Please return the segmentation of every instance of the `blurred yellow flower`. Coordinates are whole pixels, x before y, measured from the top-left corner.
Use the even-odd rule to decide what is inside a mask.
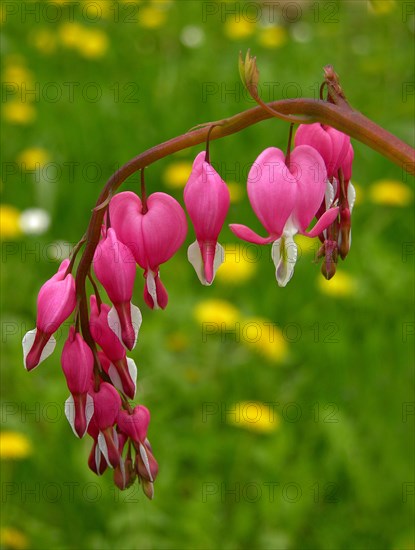
[[[254,432],[267,433],[274,432],[279,428],[281,421],[279,416],[274,409],[269,407],[267,404],[255,401],[242,401],[228,407],[226,411],[226,419],[229,424]]]
[[[194,317],[200,324],[207,323],[214,323],[219,325],[232,326],[240,319],[239,310],[232,305],[231,303],[224,300],[216,299],[200,301],[194,308]]]
[[[237,40],[245,38],[251,36],[255,32],[256,28],[255,22],[251,22],[241,17],[239,21],[232,18],[226,21],[224,25],[224,31],[227,36],[231,39]]]
[[[244,187],[240,184],[235,182],[229,182],[227,184],[230,195],[230,199],[231,203],[237,203],[241,201],[244,197],[245,195],[245,191]]]
[[[26,88],[31,89],[33,86],[33,73],[26,68],[23,64],[7,64],[2,76],[2,80],[5,82],[10,82],[15,84],[20,87],[24,84],[26,85]]]
[[[261,30],[258,39],[259,44],[264,47],[269,48],[277,48],[283,45],[287,42],[288,38],[287,32],[285,28],[280,26],[270,26]]]
[[[78,51],[85,57],[88,58],[93,59],[101,57],[105,54],[108,48],[108,38],[106,33],[99,29],[84,29],[82,32],[82,37],[77,46]]]
[[[141,27],[150,29],[154,29],[162,27],[165,23],[167,19],[167,14],[163,7],[164,6],[157,6],[157,4],[141,7],[138,16],[138,21]]]
[[[20,236],[22,232],[20,225],[20,211],[16,208],[12,206],[3,204],[0,207],[0,238],[4,240],[4,239],[13,238]]]
[[[48,29],[44,28],[42,29],[38,29],[33,31],[30,36],[30,41],[36,49],[42,53],[47,54],[51,54],[56,50],[57,42],[57,35]]]
[[[340,297],[346,297],[350,296],[354,294],[357,288],[357,282],[355,278],[348,274],[344,272],[337,270],[334,276],[329,280],[320,275],[318,278],[318,286],[320,291],[324,294],[329,296]]]
[[[274,362],[282,361],[286,358],[288,351],[288,346],[279,327],[267,319],[261,318],[246,318],[241,321],[241,342],[256,353]]]
[[[72,48],[76,48],[82,39],[82,34],[85,28],[80,24],[76,22],[66,22],[59,26],[58,31],[59,38],[61,42],[65,47]]]
[[[50,161],[50,155],[48,151],[42,148],[38,147],[35,147],[26,149],[19,154],[17,160],[20,164],[23,169],[31,171],[46,164]]]
[[[369,0],[369,11],[374,14],[379,15],[387,14],[393,11],[396,7],[396,0]]]
[[[235,284],[244,283],[253,277],[256,271],[256,265],[244,252],[244,245],[240,243],[232,244],[223,245],[225,250],[225,262],[220,266],[216,275],[217,280],[224,283]]]
[[[17,529],[10,527],[2,527],[0,530],[0,542],[1,548],[15,550],[25,550],[29,548],[29,543],[28,539],[25,534]]]
[[[410,187],[398,181],[384,179],[386,180],[380,180],[374,183],[369,189],[369,199],[376,204],[396,206],[406,206],[412,203],[413,199],[413,192]]]
[[[30,441],[24,434],[16,432],[0,432],[0,459],[22,459],[28,457],[32,452],[32,446]]]
[[[163,177],[164,182],[168,187],[173,188],[184,188],[190,175],[192,168],[192,162],[183,160],[184,161],[175,161],[168,165],[164,172]]]
[[[24,125],[32,123],[36,117],[36,111],[34,107],[30,104],[21,102],[16,100],[12,100],[7,103],[3,106],[3,116],[6,121],[12,124]]]

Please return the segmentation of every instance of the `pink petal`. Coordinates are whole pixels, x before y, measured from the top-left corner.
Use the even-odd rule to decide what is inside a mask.
[[[119,239],[131,249],[137,263],[144,269],[151,268],[154,272],[159,265],[171,258],[184,242],[187,231],[186,216],[180,204],[171,196],[161,192],[154,193],[147,198],[147,205],[148,211],[143,215],[141,199],[132,192],[125,192],[117,195],[110,202],[110,219]]]
[[[146,439],[148,427],[150,420],[150,412],[145,406],[139,405],[134,408],[132,415],[124,410],[120,411],[117,422],[120,430],[137,442],[141,441],[142,442]]]
[[[215,241],[217,240],[227,214],[230,202],[230,195],[227,186],[220,176],[215,170],[210,163],[205,162],[205,151],[198,154],[194,162],[191,174],[184,190],[184,202],[195,229],[196,236],[199,241]]]
[[[306,229],[317,212],[323,200],[326,188],[327,172],[323,159],[317,151],[308,145],[300,145],[291,152],[290,171],[295,175],[297,183],[298,194],[295,206],[293,212],[293,222],[302,233]]]
[[[313,237],[317,236],[325,230],[330,225],[331,225],[338,216],[339,208],[335,207],[336,208],[332,208],[324,213],[317,222],[315,226],[309,232],[305,231],[300,232],[304,235],[309,237]]]
[[[339,169],[343,164],[349,151],[350,143],[350,137],[342,132],[334,128],[327,126],[326,131],[330,138],[332,142],[332,154],[331,165],[328,169],[328,172],[332,172],[335,177]]]
[[[239,224],[230,224],[229,226],[232,232],[239,238],[248,242],[256,244],[268,244],[274,241],[278,238],[278,235],[272,235],[268,237],[262,237],[246,226]]]
[[[296,148],[301,145],[309,145],[318,151],[322,157],[327,168],[332,166],[333,160],[333,145],[332,140],[320,123],[315,123],[307,125],[300,125],[297,130],[295,136],[295,144]]]
[[[270,147],[261,153],[253,164],[248,175],[247,189],[250,202],[255,213],[262,224],[269,233],[274,235],[281,236],[285,223],[290,215],[295,203],[297,191],[295,181],[285,163],[285,155],[280,149]]]
[[[74,310],[76,303],[75,281],[71,273],[63,279],[58,277],[63,277],[63,269],[61,265],[61,271],[56,274],[43,285],[39,292],[37,302],[37,317],[36,326],[43,332],[49,334],[56,332],[59,327],[69,316]]]
[[[106,236],[100,242],[96,250],[94,257],[94,270],[98,279],[104,287],[110,299],[113,303],[130,302],[132,296],[136,271],[136,264],[133,254],[127,246],[117,239],[114,229],[109,228]]]
[[[89,388],[91,379],[93,374],[94,362],[92,351],[82,337],[80,333],[76,333],[74,326],[70,326],[69,336],[65,343],[62,351],[61,360],[62,367],[67,383],[69,391],[73,394],[86,394]]]
[[[354,150],[351,144],[349,144],[348,152],[347,153],[341,166],[343,173],[344,179],[346,182],[351,180],[352,174],[352,167],[354,156]],[[350,205],[350,200],[349,203]]]
[[[98,391],[90,390],[90,393],[94,401],[94,417],[98,429],[102,431],[109,427],[111,427],[115,424],[119,411],[121,408],[121,399],[116,389],[110,384],[106,382],[102,382]]]

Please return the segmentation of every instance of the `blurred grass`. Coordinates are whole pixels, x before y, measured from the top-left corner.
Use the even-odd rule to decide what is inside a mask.
[[[86,467],[90,441],[75,440],[61,410],[68,393],[59,366],[60,337],[56,353],[33,374],[22,369],[21,336],[34,325],[37,290],[58,266],[45,251],[48,244],[61,240],[75,243],[83,233],[99,190],[116,166],[149,147],[181,133],[199,123],[226,117],[252,105],[238,82],[237,55],[249,47],[257,55],[262,82],[275,84],[276,97],[266,96],[272,87],[264,87],[264,100],[282,98],[284,90],[313,97],[325,64],[333,63],[351,104],[413,146],[413,95],[404,96],[405,84],[413,82],[413,19],[405,14],[406,2],[387,2],[375,11],[365,2],[294,3],[302,10],[291,24],[281,12],[278,25],[262,7],[263,20],[246,26],[254,3],[185,2],[163,2],[118,3],[119,21],[115,21],[116,3],[98,3],[103,14],[94,23],[79,6],[72,7],[75,21],[89,31],[100,31],[101,39],[84,33],[81,47],[68,49],[68,5],[57,22],[43,10],[50,3],[4,2],[1,32],[3,77],[10,67],[24,67],[30,75],[23,82],[40,87],[40,93],[29,102],[37,114],[33,123],[16,124],[7,119],[7,103],[2,102],[2,202],[23,210],[33,206],[45,208],[52,216],[51,228],[43,235],[6,238],[2,243],[2,429],[25,434],[34,448],[24,460],[2,460],[2,548],[122,548],[399,549],[413,549],[413,398],[413,198],[406,206],[374,205],[368,190],[375,181],[384,178],[412,185],[400,169],[357,142],[353,176],[363,193],[353,215],[353,245],[348,259],[338,269],[352,280],[355,291],[342,297],[324,294],[312,254],[303,254],[289,287],[278,289],[267,247],[259,248],[255,275],[238,285],[218,281],[210,288],[201,288],[187,260],[184,247],[161,271],[171,299],[165,313],[143,309],[141,274],[137,278],[135,301],[145,315],[138,346],[133,355],[139,367],[139,400],[152,410],[150,437],[160,468],[155,500],[148,503],[136,487],[122,494],[113,488],[110,473],[98,479]],[[288,344],[289,355],[277,364],[239,342],[229,331],[204,338],[193,312],[197,304],[213,298],[230,302],[244,318],[261,317],[278,325]],[[245,185],[247,168],[265,146],[285,147],[288,127],[279,121],[269,121],[211,145],[212,161],[226,179]],[[266,434],[225,421],[237,402],[270,403],[279,420]],[[43,147],[60,173],[27,173],[17,161],[23,150]],[[169,157],[147,170],[148,188],[170,192],[181,201],[181,190],[167,187],[163,175],[173,159]],[[231,206],[228,219],[260,228],[245,197]],[[277,47],[264,47],[263,27],[270,23],[282,41]],[[173,156],[190,162],[199,147]],[[102,91],[99,101],[87,101],[82,93]],[[189,32],[201,40],[197,47],[187,47]],[[235,242],[229,230],[224,227],[221,243]],[[35,6],[40,11],[38,20],[22,10]],[[77,82],[71,102],[65,82]],[[53,103],[52,82],[63,96]],[[123,187],[138,191],[136,176]],[[240,22],[231,9],[241,10]]]

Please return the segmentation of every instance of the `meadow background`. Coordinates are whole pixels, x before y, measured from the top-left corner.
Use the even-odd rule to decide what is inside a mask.
[[[91,439],[76,440],[64,416],[63,405],[68,393],[59,362],[65,331],[59,334],[56,352],[35,371],[27,374],[22,365],[21,338],[35,324],[37,291],[84,232],[100,189],[116,167],[146,149],[204,122],[227,117],[253,105],[239,83],[237,56],[248,48],[258,57],[264,100],[302,96],[315,97],[325,64],[333,63],[351,105],[414,146],[414,11],[412,2],[327,1],[313,2],[83,1],[79,2],[3,2],[1,6],[2,91],[1,162],[2,328],[1,549],[314,549],[410,550],[414,548],[414,366],[413,362],[414,234],[413,181],[396,166],[356,141],[353,179],[358,199],[353,215],[353,243],[347,262],[339,262],[337,277],[326,283],[313,259],[319,245],[310,240],[300,240],[301,254],[294,277],[285,290],[277,287],[268,247],[255,248],[236,241],[226,226],[220,239],[227,249],[227,260],[210,289],[201,286],[186,259],[186,246],[160,270],[170,298],[166,311],[149,311],[142,299],[143,280],[139,269],[134,298],[144,317],[139,343],[132,354],[140,370],[137,400],[152,411],[149,435],[160,469],[154,501],[148,502],[137,485],[123,493],[114,488],[110,471],[99,479],[86,467]],[[260,228],[245,195],[246,173],[258,154],[267,146],[286,147],[288,124],[271,119],[211,145],[211,161],[231,187],[232,203],[227,220]],[[156,163],[146,170],[148,189],[169,192],[179,200],[195,154],[202,148],[197,147]],[[138,191],[136,175],[123,188]],[[186,245],[195,239],[190,225]]]

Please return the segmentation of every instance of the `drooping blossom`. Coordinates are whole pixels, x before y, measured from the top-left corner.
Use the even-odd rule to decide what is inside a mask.
[[[114,307],[110,316],[119,327],[122,341],[130,351],[136,344],[138,331],[141,325],[142,319],[140,310],[131,303],[136,272],[135,260],[129,248],[118,239],[114,229],[109,227],[97,247],[94,257],[94,270],[98,279],[105,289]]]
[[[133,359],[127,357],[125,349],[116,333],[116,325],[117,319],[111,319],[111,309],[107,304],[101,303],[99,306],[95,295],[91,295],[90,300],[90,319],[89,326],[91,334],[95,342],[102,348],[104,354],[99,357],[103,359],[105,365],[106,357],[110,363],[107,372],[115,386],[126,394],[129,398],[134,398],[136,389],[137,368]],[[111,321],[114,328],[113,330],[110,325]]]
[[[326,187],[327,173],[324,162],[320,154],[312,147],[304,145],[294,148],[288,160],[280,149],[270,147],[262,152],[254,163],[248,175],[248,196],[253,209],[258,218],[268,232],[268,236],[262,237],[246,226],[232,223],[229,228],[241,239],[257,244],[266,244],[273,243],[272,256],[276,269],[276,278],[280,286],[285,286],[292,277],[297,256],[297,248],[293,238],[297,232],[309,237],[319,235],[338,215],[338,208],[332,208],[323,214],[314,227],[309,232],[307,229],[323,200]]]
[[[343,186],[339,182],[339,212],[340,222],[338,242],[340,256],[344,260],[349,252],[351,244],[351,216],[356,196],[356,192],[354,187],[350,180],[352,176],[352,167],[354,155],[354,151],[352,146],[350,144],[348,152],[341,167],[343,175]]]
[[[328,179],[336,177],[339,169],[342,165],[348,153],[350,144],[350,137],[334,128],[319,123],[300,125],[297,130],[295,136],[295,146],[308,145],[312,147],[321,154],[326,166]]]
[[[63,348],[61,359],[62,368],[67,382],[68,388],[71,394],[65,403],[65,413],[70,424],[75,434],[81,438],[85,435],[87,428],[93,413],[93,401],[88,392],[93,374],[94,362],[92,351],[80,334],[75,331],[75,327],[71,326],[69,332],[69,336]]]
[[[93,445],[91,449],[90,454],[88,458],[88,466],[95,474],[99,476],[103,474],[107,468],[108,464],[104,456],[101,451],[98,442],[99,430],[96,421],[93,415],[88,426],[87,433],[92,437],[93,441]]]
[[[118,415],[121,408],[121,399],[116,389],[110,384],[106,382],[101,382],[97,392],[93,387],[89,391],[94,401],[94,413],[93,418],[99,431],[97,440],[100,451],[103,455],[108,465],[114,468],[120,463],[120,457],[118,441],[118,436],[115,427]]]
[[[145,206],[139,197],[131,192],[121,192],[111,199],[109,208],[111,224],[114,228],[119,239],[130,248],[138,265],[143,269],[146,282],[144,293],[144,298],[148,306],[155,309],[167,307],[168,295],[159,277],[159,266],[171,258],[184,242],[187,230],[186,216],[180,204],[172,197],[164,193],[158,192],[152,194],[146,199]]]
[[[25,368],[29,371],[36,367],[53,352],[56,342],[53,335],[74,310],[76,302],[75,280],[71,273],[65,274],[71,260],[67,259],[61,263],[57,273],[44,283],[39,292],[37,300],[37,311],[36,328],[26,333],[22,342],[23,346],[24,362]]]
[[[351,242],[351,214],[355,198],[354,186],[350,183],[354,153],[349,136],[333,128],[319,123],[309,125],[300,125],[296,133],[295,140],[296,145],[309,145],[315,148],[322,156],[326,164],[328,180],[326,186],[325,198],[322,202],[316,214],[318,220],[329,209],[335,205],[339,206],[339,216],[318,236],[323,243],[317,255],[318,259],[323,256],[322,273],[328,280],[335,274],[338,255],[344,260],[349,251]]]
[[[211,285],[218,267],[224,262],[224,250],[217,241],[228,211],[230,202],[230,194],[225,183],[210,163],[205,160],[206,154],[204,151],[197,155],[189,178],[184,190],[184,200],[186,208],[194,227],[197,240],[188,247],[188,259],[193,266],[200,281],[205,285]]]

